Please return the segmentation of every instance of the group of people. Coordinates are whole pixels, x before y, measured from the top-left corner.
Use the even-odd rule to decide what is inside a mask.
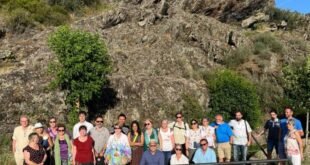
[[[223,116],[219,114],[215,116],[215,121],[211,123],[208,118],[203,118],[200,123],[194,119],[191,120],[190,125],[183,121],[183,114],[180,112],[175,115],[176,120],[170,123],[166,120],[162,120],[158,129],[154,128],[152,120],[148,119],[144,120],[144,128],[142,129],[138,121],[132,121],[129,127],[126,124],[126,115],[122,114],[118,115],[118,122],[111,127],[107,128],[103,126],[104,120],[103,116],[96,116],[94,125],[86,121],[86,112],[82,111],[79,114],[79,122],[74,125],[72,134],[67,130],[65,125],[57,122],[55,117],[50,118],[47,129],[41,123],[37,123],[33,126],[29,125],[29,119],[25,116],[20,116],[20,125],[14,129],[13,138],[13,151],[17,165],[27,164],[28,165],[71,165],[98,165],[102,164],[115,165],[153,165],[213,163],[220,162],[231,162],[231,153],[233,153],[233,161],[245,161],[247,158],[248,147],[252,143],[251,127],[247,121],[243,119],[243,114],[239,111],[235,112],[235,118],[228,123],[224,122]],[[300,165],[303,158],[303,154],[301,136],[303,136],[303,132],[301,124],[299,120],[293,117],[293,110],[290,108],[285,108],[286,118],[279,120],[275,111],[270,111],[271,119],[266,122],[264,131],[259,134],[260,136],[268,131],[268,138],[267,142],[268,150],[268,158],[271,159],[271,154],[274,147],[279,158],[289,158],[293,165]]]

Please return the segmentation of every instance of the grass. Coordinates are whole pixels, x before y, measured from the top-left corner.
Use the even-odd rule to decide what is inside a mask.
[[[11,141],[11,135],[9,134],[4,134],[0,135],[0,164],[3,165],[13,165],[15,164],[14,159],[12,152],[10,148],[12,147],[10,147]]]

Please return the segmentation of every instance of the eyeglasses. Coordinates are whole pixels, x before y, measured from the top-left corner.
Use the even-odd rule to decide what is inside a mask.
[[[182,118],[182,116],[178,116],[175,118],[179,119],[177,118]]]
[[[145,126],[152,125],[150,123],[146,123],[144,124]]]
[[[202,143],[204,144],[200,144],[200,146],[204,146],[208,144],[206,143]]]
[[[98,123],[103,123],[102,119],[101,121],[95,121]]]
[[[114,127],[115,131],[117,129],[122,129],[118,127]]]
[[[179,148],[174,149],[177,151],[181,151],[183,149]]]
[[[49,121],[49,123],[56,123],[56,121]]]
[[[158,145],[150,145],[150,147],[156,147]]]
[[[59,132],[64,132],[66,130],[61,130],[63,129],[59,130],[57,131]]]

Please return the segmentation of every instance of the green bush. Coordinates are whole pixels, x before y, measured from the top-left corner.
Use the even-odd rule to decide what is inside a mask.
[[[205,114],[203,107],[200,105],[198,99],[193,96],[194,95],[188,94],[183,94],[182,97],[183,101],[184,101],[182,109],[182,112],[186,118],[184,119],[188,122],[190,122],[190,120],[195,119],[199,121],[204,117],[206,117],[202,114]]]
[[[260,120],[260,116],[261,112],[259,108],[259,100],[255,86],[251,82],[245,78],[229,70],[219,70],[204,77],[208,85],[210,97],[210,101],[209,103],[211,110],[211,114],[214,115],[219,113],[223,115],[227,121],[227,119],[234,118],[234,113],[237,111],[241,111],[243,114],[245,119],[250,122],[251,126],[255,127],[259,124]]]
[[[247,47],[238,47],[237,49],[232,51],[231,53],[224,57],[223,61],[224,65],[225,65],[230,68],[235,68],[244,63],[247,61],[248,61],[250,55],[252,55],[252,49]]]
[[[4,10],[8,13],[9,17],[7,21],[8,27],[13,31],[20,32],[24,32],[26,28],[33,27],[33,26],[38,24],[51,25],[55,25],[57,26],[63,24],[69,19],[69,15],[68,13],[63,7],[59,6],[52,6],[48,5],[45,1],[37,0],[9,0],[4,2],[3,3],[3,9],[1,10]]]
[[[270,19],[270,21],[272,21],[278,24],[280,24],[283,20],[287,22],[287,28],[290,30],[297,29],[298,27],[302,27],[307,26],[307,22],[304,16],[303,17],[300,13],[294,12],[292,12],[288,10],[284,10],[276,8],[270,8],[267,14],[269,15]]]
[[[53,87],[59,87],[68,92],[66,99],[67,102],[74,106],[77,101],[82,106],[92,99],[97,95],[100,95],[104,86],[107,82],[107,74],[109,74],[111,69],[109,55],[108,57],[107,49],[103,41],[100,40],[98,35],[95,35],[91,33],[71,29],[65,26],[66,27],[61,27],[49,37],[48,42],[49,46],[56,54],[59,63],[53,64],[52,73],[56,76],[50,85]]]
[[[274,53],[282,54],[283,52],[283,46],[276,38],[271,35],[273,34],[268,33],[264,33],[256,36],[254,40],[254,54],[261,55],[263,55],[269,52],[270,51]]]

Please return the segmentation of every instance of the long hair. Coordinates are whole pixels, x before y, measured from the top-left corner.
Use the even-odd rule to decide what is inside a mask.
[[[131,136],[135,136],[134,135],[133,125],[136,124],[137,126],[137,130],[139,137],[141,134],[141,130],[139,124],[140,123],[136,120],[135,120],[131,122],[130,131]]]

